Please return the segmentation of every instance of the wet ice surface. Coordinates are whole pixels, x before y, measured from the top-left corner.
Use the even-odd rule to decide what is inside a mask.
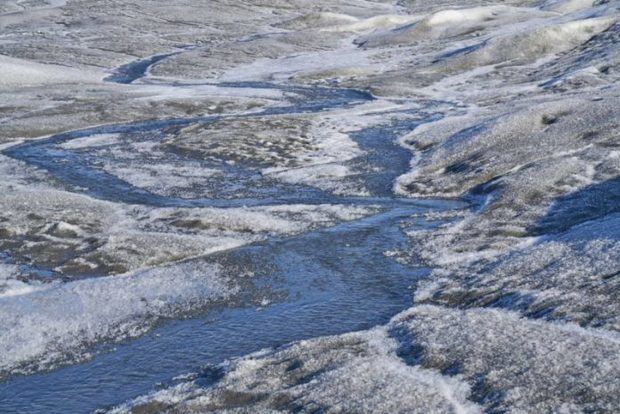
[[[400,224],[408,220],[425,227],[424,221],[411,216],[431,209],[460,208],[463,204],[401,199],[391,196],[391,182],[409,166],[409,152],[395,143],[398,136],[435,117],[438,103],[431,102],[403,113],[384,111],[380,115],[388,117],[381,125],[352,134],[352,139],[360,148],[362,156],[354,155],[349,162],[356,181],[368,185],[363,195],[336,195],[324,190],[278,181],[243,163],[228,164],[219,159],[157,149],[160,141],[184,125],[209,125],[222,117],[179,119],[90,128],[10,147],[4,154],[42,169],[66,188],[106,202],[134,204],[134,216],[139,205],[163,211],[154,216],[165,218],[177,209],[174,225],[183,230],[212,226],[201,214],[190,214],[191,210],[218,207],[268,208],[273,215],[284,202],[288,207],[280,211],[289,220],[314,205],[318,214],[336,207],[334,220],[369,218],[289,239],[269,241],[180,264],[118,276],[110,276],[42,288],[41,292],[4,298],[10,335],[3,347],[9,357],[3,365],[4,373],[27,373],[89,358],[95,352],[95,359],[74,367],[60,368],[50,373],[11,378],[3,385],[3,394],[16,396],[5,400],[7,410],[86,411],[119,402],[150,390],[153,385],[206,363],[217,363],[231,357],[299,339],[368,328],[386,321],[409,303],[412,285],[428,271],[425,267],[401,265],[383,253],[405,246]],[[270,108],[262,112],[230,117],[241,119],[313,112],[345,107],[371,99],[368,95],[355,91],[320,88],[289,88],[295,95],[291,106]],[[112,174],[108,162],[116,162],[129,169],[151,165],[159,171],[170,163],[177,174],[177,185],[190,187],[179,197],[174,188],[159,192]],[[220,185],[210,189],[198,187],[182,173],[180,166],[218,178],[226,185],[235,184],[232,194]],[[145,337],[119,345],[91,348],[98,342],[141,335],[156,323],[163,323]],[[64,224],[70,237],[79,237],[80,227]],[[220,309],[225,303],[240,310],[218,310],[200,317],[207,309]],[[177,354],[163,351],[179,341],[184,341]],[[262,239],[257,236],[232,242],[231,247]],[[220,225],[228,229],[227,238],[235,228],[234,222],[223,220]],[[164,358],[153,365],[153,350],[161,349]],[[34,395],[28,392],[41,386],[50,392]],[[251,84],[247,87],[282,88],[268,84]],[[321,226],[320,215],[306,217]],[[260,228],[257,222],[248,228],[254,235]],[[83,261],[93,260],[88,252],[81,256]],[[146,361],[155,368],[144,372]],[[195,198],[212,194],[220,198]],[[66,404],[67,397],[74,402],[70,408]],[[219,237],[225,249],[226,237]],[[177,275],[166,281],[165,274]],[[21,347],[13,347],[18,337]],[[170,320],[176,316],[190,319]]]
[[[50,373],[12,379],[2,385],[6,409],[24,412],[62,412],[66,410],[84,412],[147,392],[158,382],[166,382],[178,374],[191,371],[207,363],[219,363],[225,359],[299,339],[362,329],[387,322],[393,314],[406,307],[410,300],[412,287],[428,270],[424,268],[417,269],[401,265],[382,253],[388,249],[405,246],[406,240],[397,225],[400,219],[407,219],[414,211],[424,211],[424,207],[402,207],[366,219],[307,234],[287,240],[276,240],[201,259],[209,263],[217,263],[223,270],[252,272],[251,283],[262,288],[258,295],[248,291],[241,294],[241,309],[217,311],[202,317],[166,322],[142,338],[103,349],[103,354],[79,366],[63,368]]]
[[[313,2],[304,1],[178,3],[40,1],[0,5],[1,100],[0,227],[0,346],[0,394],[6,412],[206,412],[617,412],[620,408],[619,288],[620,256],[618,205],[620,162],[618,3],[613,1],[567,0],[541,2],[525,0]],[[469,205],[438,200],[464,198]]]

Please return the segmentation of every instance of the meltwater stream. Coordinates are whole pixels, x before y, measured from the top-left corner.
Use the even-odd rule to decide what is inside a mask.
[[[224,173],[218,193],[221,197],[190,199],[162,196],[134,186],[94,165],[101,159],[94,159],[86,153],[63,148],[61,144],[76,139],[101,134],[124,134],[133,137],[147,132],[150,140],[163,138],[162,130],[183,127],[194,124],[209,124],[230,116],[213,116],[161,119],[98,126],[54,135],[45,139],[27,142],[4,150],[4,154],[45,170],[73,191],[83,192],[95,198],[116,202],[164,207],[224,207],[257,206],[300,202],[313,204],[333,202],[346,202],[351,200],[336,201],[333,196],[307,186],[281,183],[266,179],[258,172],[240,166],[232,167],[226,163],[202,162],[204,168],[216,168]],[[225,87],[279,89],[298,96],[292,105],[273,107],[257,112],[237,115],[233,117],[242,118],[311,113],[358,104],[374,99],[368,93],[352,89],[335,89],[331,88],[286,86],[266,83],[246,82],[219,84]],[[393,169],[392,161],[400,165],[408,162],[409,152],[402,148],[390,144],[396,158],[387,163]],[[237,193],[230,193],[225,187],[225,183],[236,183]]]
[[[256,279],[286,292],[286,298],[264,308],[245,307],[216,311],[200,317],[165,322],[145,336],[105,349],[91,361],[46,373],[12,378],[0,385],[5,412],[36,413],[89,412],[97,408],[113,405],[148,392],[158,383],[165,383],[178,375],[199,370],[205,364],[214,364],[267,347],[278,346],[297,340],[364,329],[384,323],[411,303],[412,287],[418,279],[426,274],[426,269],[403,266],[383,254],[386,250],[406,246],[406,240],[398,224],[414,212],[429,209],[422,206],[399,208],[362,220],[311,233],[287,240],[274,240],[201,259],[220,263],[232,262],[256,272]]]
[[[339,197],[310,187],[277,183],[268,191],[255,191],[256,180],[264,180],[262,188],[270,187],[271,182],[247,168],[239,167],[226,171],[227,179],[245,183],[243,195],[231,194],[221,198],[189,199],[161,196],[136,187],[98,168],[87,153],[63,148],[59,145],[73,139],[104,133],[140,134],[148,130],[156,140],[162,128],[212,122],[216,117],[158,120],[96,127],[57,135],[44,140],[28,142],[4,151],[7,155],[44,169],[70,189],[109,201],[165,207],[180,207],[266,205],[291,203],[371,204],[380,206],[380,212],[369,217],[288,238],[273,238],[266,241],[196,259],[255,272],[254,285],[279,293],[278,299],[264,307],[244,304],[216,309],[206,314],[192,315],[188,318],[162,321],[155,329],[140,338],[98,347],[96,356],[87,362],[33,375],[9,377],[0,383],[1,412],[38,413],[91,412],[98,408],[109,407],[150,391],[158,384],[168,384],[175,376],[197,371],[206,364],[214,364],[267,347],[279,346],[297,340],[364,329],[384,323],[411,303],[412,289],[416,282],[428,272],[427,268],[403,265],[385,255],[386,251],[407,247],[407,239],[401,230],[403,225],[419,227],[437,225],[411,216],[429,211],[464,207],[457,202],[408,200],[393,197],[391,189],[394,178],[408,170],[411,153],[393,141],[420,123],[437,117],[430,103],[425,112],[409,119],[391,122],[351,134],[366,155],[350,162],[368,167],[361,174],[371,193],[372,197]],[[291,106],[271,108],[260,113],[241,116],[263,116],[314,112],[357,104],[373,98],[363,92],[337,89],[288,87],[264,84],[236,84],[237,87],[273,87],[291,89],[302,98]]]

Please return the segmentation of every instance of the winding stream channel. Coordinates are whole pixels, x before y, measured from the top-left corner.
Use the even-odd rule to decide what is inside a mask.
[[[75,139],[106,133],[121,133],[126,137],[143,139],[146,131],[150,140],[161,139],[166,128],[210,123],[226,117],[248,117],[313,113],[330,109],[350,107],[374,99],[368,93],[351,89],[287,86],[263,83],[219,84],[224,87],[277,89],[301,97],[290,106],[273,107],[251,114],[164,119],[99,126],[58,134],[45,139],[31,141],[6,149],[3,154],[45,170],[70,190],[113,202],[164,207],[219,207],[260,206],[295,203],[314,204],[377,205],[381,209],[375,215],[291,237],[274,237],[265,241],[195,259],[243,268],[256,274],[255,282],[282,293],[282,297],[265,307],[243,304],[217,308],[206,313],[163,321],[146,335],[119,343],[98,346],[93,358],[85,362],[31,375],[10,377],[0,383],[0,395],[5,412],[35,413],[91,412],[98,408],[111,406],[150,391],[159,384],[169,384],[174,377],[267,347],[281,346],[296,340],[366,329],[386,322],[395,314],[409,306],[415,282],[429,273],[426,267],[400,264],[383,252],[408,247],[402,226],[436,226],[439,222],[426,222],[417,215],[428,211],[463,208],[465,203],[439,200],[415,200],[396,197],[391,191],[394,179],[408,170],[411,153],[394,141],[421,123],[440,116],[430,101],[414,116],[359,131],[350,136],[366,154],[351,162],[366,166],[362,178],[372,195],[366,197],[340,197],[312,187],[275,182],[249,167],[205,161],[204,168],[219,168],[225,176],[216,187],[219,197],[191,199],[158,195],[130,184],[98,167],[96,158],[85,151],[68,149],[61,144]],[[126,66],[108,80],[129,83],[143,75],[155,59]],[[232,182],[236,184],[232,190],[225,185]],[[168,154],[179,158],[183,154]]]

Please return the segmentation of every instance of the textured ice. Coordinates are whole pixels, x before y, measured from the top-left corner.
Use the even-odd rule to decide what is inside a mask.
[[[317,145],[314,141],[325,139],[319,132],[315,132],[317,122],[310,117],[306,119],[299,117],[280,117],[276,118],[264,117],[266,118],[232,119],[225,119],[206,125],[193,125],[183,129],[163,142],[175,150],[198,154],[203,157],[208,157],[262,167],[294,165]]]
[[[619,216],[613,215],[602,219],[588,222],[574,227],[562,235],[541,237],[534,243],[515,249],[484,264],[443,275],[439,271],[435,276],[420,286],[415,298],[419,301],[471,307],[489,306],[510,309],[532,317],[541,317],[616,330],[620,328],[618,303],[614,299],[619,294],[619,286],[615,280],[620,269]]]
[[[93,236],[105,240],[101,247],[79,253],[79,247],[68,245],[66,249],[77,250],[77,256],[59,265],[56,271],[70,274],[101,273],[103,266],[109,272],[153,266],[159,267],[112,276],[61,283],[57,281],[43,284],[35,279],[27,283],[19,280],[17,276],[28,276],[27,270],[21,271],[17,266],[1,265],[0,312],[3,316],[0,343],[3,358],[0,362],[0,373],[39,370],[65,360],[73,361],[83,358],[93,344],[105,340],[117,340],[142,334],[161,318],[175,316],[202,309],[216,300],[224,300],[238,289],[235,285],[244,278],[238,274],[224,273],[214,265],[186,262],[164,266],[168,263],[227,249],[265,238],[267,234],[291,234],[367,215],[370,209],[363,207],[286,205],[251,209],[191,209],[184,212],[171,209],[148,211],[133,210],[134,220],[126,216],[102,234],[91,234],[88,241],[77,233],[76,226],[61,222],[54,228],[58,237],[48,241],[47,249],[55,249],[69,236],[76,243],[92,243]],[[78,199],[59,199],[76,207]],[[90,206],[86,210],[93,214],[97,212]]]
[[[617,217],[605,215],[616,212],[618,161],[612,149],[618,146],[616,96],[610,95],[604,101],[576,99],[553,100],[519,109],[518,101],[511,103],[510,113],[493,116],[441,122],[436,129],[429,125],[408,138],[415,147],[430,147],[427,157],[409,175],[401,177],[400,183],[408,182],[406,192],[421,195],[434,194],[453,195],[465,192],[487,199],[485,206],[439,234],[428,232],[412,232],[411,237],[421,247],[416,250],[419,257],[442,266],[418,291],[419,300],[458,306],[491,306],[509,308],[531,316],[571,321],[580,324],[618,329],[618,309],[613,298],[619,292],[615,276],[619,265],[617,249]]]
[[[467,400],[471,388],[457,378],[444,377],[438,371],[408,365],[395,354],[399,344],[382,329],[300,342],[279,351],[259,354],[232,361],[224,366],[211,368],[196,379],[136,400],[109,411],[113,413],[158,412],[169,410],[180,413],[209,412],[317,412],[404,413],[448,413],[471,414],[482,412],[477,405]],[[202,387],[203,379],[219,378],[213,387]]]
[[[448,38],[480,32],[494,26],[521,21],[538,17],[545,14],[536,9],[520,8],[505,6],[488,6],[468,9],[460,9],[442,10],[432,14],[416,22],[401,26],[385,32],[375,33],[355,40],[365,47],[393,46],[440,38]]]
[[[203,307],[216,300],[224,300],[236,291],[235,285],[227,283],[215,266],[190,263],[158,268],[130,274],[82,280],[64,284],[52,283],[26,294],[0,297],[1,328],[0,341],[0,375],[48,368],[59,362],[80,360],[88,355],[88,347],[99,341],[110,339],[121,339],[140,335],[160,319]]]
[[[512,313],[498,310],[462,310],[431,306],[416,306],[396,317],[387,327],[359,333],[299,342],[276,352],[266,351],[211,368],[178,385],[138,399],[109,411],[115,413],[159,412],[167,410],[184,413],[203,412],[312,412],[319,410],[330,412],[448,412],[471,413],[489,411],[516,412],[612,412],[618,403],[620,342],[619,335],[579,328],[573,325],[559,325],[523,319]]]
[[[400,355],[411,358],[426,369],[436,369],[448,375],[460,378],[471,384],[472,392],[469,398],[480,403],[486,411],[514,412],[614,412],[620,402],[618,395],[620,366],[620,338],[617,334],[582,329],[570,324],[553,324],[520,318],[515,314],[499,310],[482,309],[462,310],[431,306],[417,306],[396,317],[390,327],[404,344]]]
[[[57,272],[64,277],[78,277],[85,274],[110,274],[168,263],[238,246],[276,234],[292,234],[361,217],[374,211],[372,207],[325,205],[296,205],[264,207],[220,209],[216,208],[186,209],[152,208],[137,206],[124,206],[44,187],[36,190],[8,186],[0,202],[2,209],[0,228],[0,246],[9,253],[13,261],[28,260],[31,264]],[[21,239],[23,243],[14,243],[15,238]]]
[[[600,146],[614,145],[616,137],[612,129],[619,115],[614,103],[618,98],[613,95],[604,100],[595,100],[596,96],[560,99],[552,97],[540,102],[533,102],[528,99],[514,101],[505,106],[499,105],[492,114],[475,115],[469,118],[457,118],[441,121],[436,129],[434,124],[425,125],[403,140],[418,148],[429,148],[426,158],[417,164],[413,173],[401,178],[398,186],[407,187],[407,181],[411,182],[409,188],[400,190],[419,195],[458,195],[492,179],[500,186],[502,177],[521,175],[530,168],[547,163],[562,164],[564,160],[574,157],[587,161],[587,154],[596,152]],[[565,192],[571,188],[570,183],[566,182]],[[572,168],[579,168],[573,163]]]
[[[523,33],[513,33],[490,40],[479,48],[464,56],[455,58],[450,60],[450,65],[460,66],[470,68],[509,61],[530,62],[544,57],[548,55],[569,50],[588,40],[594,35],[610,27],[617,20],[614,16],[597,18],[583,19],[555,24],[547,24],[542,27],[536,27]]]
[[[325,12],[319,12],[317,13],[311,13],[300,16],[280,24],[277,26],[284,28],[297,30],[321,28],[358,22],[360,20],[354,17],[344,14]]]
[[[207,8],[187,0],[173,4],[84,0],[79,2],[6,2],[0,5],[0,123],[2,144],[88,126],[149,119],[226,115],[215,123],[189,123],[146,133],[89,136],[64,143],[62,148],[90,158],[91,164],[130,184],[163,197],[186,199],[221,195],[208,184],[236,185],[222,171],[240,171],[258,182],[336,195],[368,196],[378,169],[372,158],[391,158],[380,167],[403,164],[392,190],[401,198],[463,197],[472,204],[469,210],[425,214],[426,225],[402,225],[410,242],[383,253],[399,263],[433,268],[427,278],[416,281],[411,306],[388,324],[365,331],[298,342],[223,362],[117,407],[114,412],[555,412],[617,412],[620,408],[619,324],[620,224],[620,87],[619,9],[616,1],[567,0],[373,1],[295,1],[211,2]],[[185,317],[247,294],[246,274],[209,264],[212,253],[373,215],[375,207],[297,204],[225,209],[140,206],[97,200],[43,172],[3,157],[0,161],[0,314],[1,373],[30,372],[86,358],[96,344],[140,335],[163,319]],[[345,87],[372,91],[376,101],[317,113],[240,117],[235,115],[302,101],[305,97],[256,85],[215,85],[221,81],[255,81]],[[101,83],[101,77],[134,60],[172,52],[129,86]],[[387,140],[395,130],[403,151],[412,153],[409,170],[392,149],[368,149],[359,135],[371,127]],[[423,124],[398,127],[424,108]]]

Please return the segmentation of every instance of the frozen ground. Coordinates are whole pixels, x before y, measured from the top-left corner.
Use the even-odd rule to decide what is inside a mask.
[[[0,399],[3,412],[100,412],[157,413],[232,412],[613,413],[620,410],[620,4],[615,0],[265,1],[14,1],[0,3]]]

